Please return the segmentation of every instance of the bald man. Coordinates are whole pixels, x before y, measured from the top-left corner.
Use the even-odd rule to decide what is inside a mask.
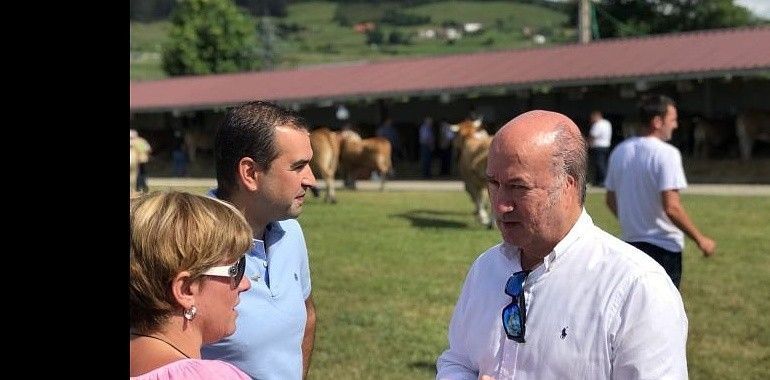
[[[478,257],[468,273],[449,326],[449,347],[437,360],[437,379],[550,379],[573,378],[589,379],[688,378],[685,351],[688,323],[679,293],[662,267],[644,253],[596,227],[584,208],[586,161],[586,143],[574,121],[559,113],[537,110],[522,114],[507,123],[495,136],[490,149],[487,168],[488,190],[503,241]]]

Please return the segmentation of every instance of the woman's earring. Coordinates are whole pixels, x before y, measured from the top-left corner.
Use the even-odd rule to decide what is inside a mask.
[[[184,318],[190,321],[194,318],[197,312],[197,308],[193,305],[188,309],[184,310]]]

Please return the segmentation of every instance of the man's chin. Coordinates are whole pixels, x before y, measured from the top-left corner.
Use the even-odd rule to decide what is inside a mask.
[[[293,209],[287,211],[287,213],[274,220],[278,221],[281,221],[291,219],[296,219],[301,214],[302,210],[301,206],[300,208],[296,209],[297,208],[291,208]]]
[[[302,213],[303,209],[303,205],[299,204],[301,205],[294,205],[289,211],[287,217],[287,219],[294,219],[296,218]]]
[[[521,246],[523,242],[521,238],[521,233],[517,234],[512,231],[508,230],[502,230],[501,228],[501,235],[503,239],[504,242],[510,245],[521,247]]]

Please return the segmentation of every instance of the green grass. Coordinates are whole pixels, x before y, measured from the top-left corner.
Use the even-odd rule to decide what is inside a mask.
[[[158,53],[161,52],[161,45],[166,42],[171,25],[169,21],[158,21],[149,23],[135,22],[130,22],[130,36],[131,50],[134,51],[154,52]]]
[[[505,1],[472,2],[468,1],[450,1],[426,4],[405,9],[406,13],[431,16],[431,23],[419,26],[399,27],[399,31],[405,35],[414,34],[419,30],[439,26],[445,21],[453,20],[459,22],[483,22],[485,32],[476,36],[465,36],[452,45],[440,40],[422,40],[412,37],[410,44],[367,46],[365,35],[356,33],[351,26],[343,26],[333,19],[338,7],[349,7],[352,13],[366,12],[366,6],[361,4],[340,4],[324,1],[309,1],[287,5],[288,16],[284,18],[274,18],[273,23],[298,24],[306,29],[289,35],[278,42],[278,49],[281,59],[280,68],[296,67],[306,65],[367,60],[372,61],[394,58],[464,53],[534,46],[530,39],[522,34],[522,28],[526,26],[535,31],[549,35],[548,43],[559,43],[574,39],[574,29],[566,29],[561,25],[569,18],[565,14],[542,7]],[[167,36],[171,24],[167,21],[150,23],[131,23],[131,42],[133,51],[160,52],[160,47]],[[131,79],[158,79],[164,77],[159,59],[148,62],[131,62]],[[396,28],[382,23],[381,27],[386,37]],[[378,9],[388,7],[384,1]]]
[[[169,21],[160,21],[150,23],[130,22],[130,49],[132,53],[132,57],[130,61],[130,80],[155,80],[167,77],[166,73],[162,70],[160,55],[162,50],[162,46],[166,41],[171,25]],[[153,53],[149,55],[140,53]]]
[[[448,321],[468,267],[480,253],[500,240],[498,232],[477,226],[471,214],[471,203],[463,192],[359,192],[339,191],[337,205],[323,204],[320,199],[308,199],[301,220],[310,252],[314,299],[319,310],[316,343],[310,375],[312,379],[366,378],[379,379],[433,379],[435,358],[445,349]],[[684,195],[684,203],[698,226],[719,243],[716,257],[704,259],[692,242],[687,241],[681,290],[689,320],[688,360],[691,379],[765,379],[770,371],[770,301],[766,295],[770,286],[770,236],[766,233],[770,220],[770,197],[736,197]],[[604,205],[602,194],[589,194],[586,207],[596,223],[611,233],[619,234],[618,224]],[[198,188],[187,191],[202,192],[206,189]]]
[[[153,59],[143,62],[131,62],[130,71],[130,80],[156,80],[163,79],[167,77],[166,73],[163,71],[161,63],[159,59]]]

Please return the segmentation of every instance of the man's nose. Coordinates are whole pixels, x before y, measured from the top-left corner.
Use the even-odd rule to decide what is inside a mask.
[[[493,210],[495,211],[495,214],[499,215],[515,210],[515,204],[513,200],[510,196],[501,196],[503,195],[492,196],[490,195]]]
[[[316,178],[315,177],[309,165],[307,166],[306,166],[304,170],[302,182],[303,186],[308,186],[313,187],[317,186]]]

